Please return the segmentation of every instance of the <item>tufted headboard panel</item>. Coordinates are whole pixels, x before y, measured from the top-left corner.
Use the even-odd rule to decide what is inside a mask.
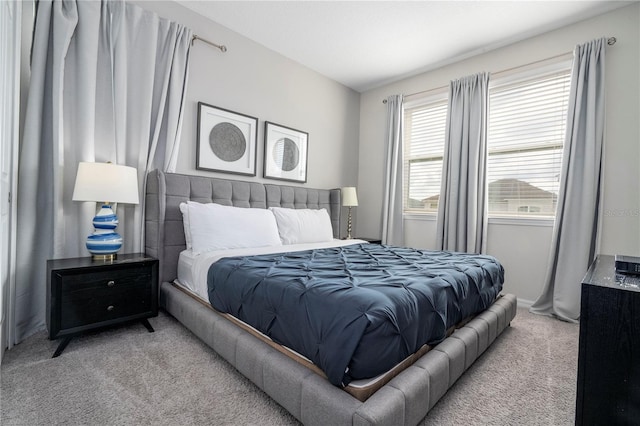
[[[334,237],[339,239],[341,194],[339,189],[326,190],[223,179],[162,172],[154,169],[147,177],[145,201],[145,253],[159,259],[159,282],[171,281],[177,277],[177,264],[179,255],[186,247],[182,217],[179,207],[180,202],[193,201],[204,203],[214,203],[239,207],[253,208],[283,207],[300,209],[305,208],[316,209],[325,208],[329,213],[332,223]]]

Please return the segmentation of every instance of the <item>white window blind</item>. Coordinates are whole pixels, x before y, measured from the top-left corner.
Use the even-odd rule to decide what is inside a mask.
[[[488,141],[488,159],[487,170],[489,215],[529,217],[555,215],[561,169],[570,83],[570,60],[534,68],[527,66],[518,74],[492,81],[489,90]],[[404,121],[404,212],[437,213],[441,183],[447,109],[447,93],[443,92],[419,103],[405,104]]]
[[[447,107],[446,92],[428,99],[418,105],[405,107],[404,116],[404,211],[437,212],[440,189],[444,148]]]
[[[488,165],[487,170],[489,209],[490,216],[555,216],[562,159],[562,150],[565,132],[567,108],[570,84],[570,64],[566,64],[562,70],[535,76],[506,84],[500,84],[490,87],[489,96],[490,103],[488,129]]]

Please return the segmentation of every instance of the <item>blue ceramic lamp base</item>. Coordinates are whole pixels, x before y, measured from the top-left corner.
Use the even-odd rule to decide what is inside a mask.
[[[89,235],[86,242],[87,250],[93,255],[94,259],[102,259],[107,260],[116,258],[116,254],[122,246],[123,239],[115,230],[119,222],[117,217],[109,204],[104,204],[93,220],[93,224],[95,229],[93,234]]]

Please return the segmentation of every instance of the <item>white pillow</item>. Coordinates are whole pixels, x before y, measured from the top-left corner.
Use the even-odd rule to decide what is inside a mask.
[[[271,246],[282,246],[273,212],[266,209],[252,208],[242,208],[222,205],[213,203],[205,204],[189,201],[184,208],[180,206],[186,227],[188,222],[191,242],[191,248],[194,253],[202,253],[208,251],[241,248],[247,248]]]
[[[190,226],[189,215],[189,211],[186,203],[182,202],[179,206],[181,212],[183,217],[183,222],[186,245],[187,250],[192,250],[192,242]]]
[[[294,209],[275,207],[268,208],[273,212],[276,220],[279,234],[283,244],[292,244],[309,243],[333,241],[333,232],[329,215],[325,209],[314,210],[310,209]]]

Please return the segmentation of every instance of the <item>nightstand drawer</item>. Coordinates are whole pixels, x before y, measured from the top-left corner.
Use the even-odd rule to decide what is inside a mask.
[[[62,297],[82,297],[82,292],[95,292],[95,294],[108,294],[124,290],[127,286],[144,285],[150,281],[151,277],[151,270],[147,267],[133,267],[114,272],[114,271],[93,272],[91,273],[82,272],[66,274],[60,273],[57,274],[61,284]]]
[[[151,300],[152,290],[150,283],[150,274],[146,282],[108,287],[100,287],[93,290],[89,288],[61,295],[61,309],[64,314],[61,318],[61,326],[63,330],[111,320],[130,317],[135,315],[152,314]]]

